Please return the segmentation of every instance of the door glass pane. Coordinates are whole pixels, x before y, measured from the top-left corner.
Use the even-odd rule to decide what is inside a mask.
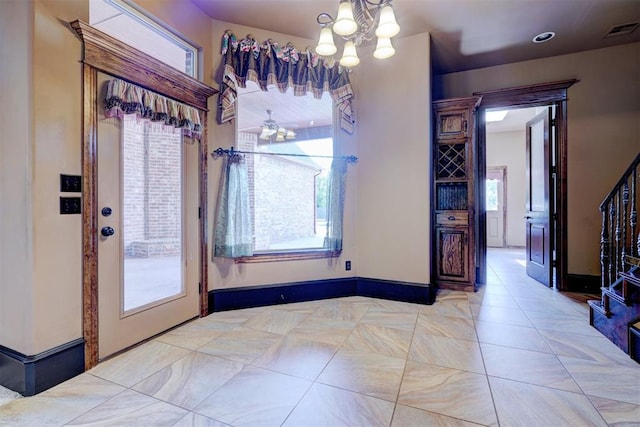
[[[499,202],[498,199],[498,186],[499,180],[495,179],[486,179],[486,207],[487,211],[497,211]]]
[[[530,192],[531,196],[530,204],[532,212],[542,212],[545,208],[545,199],[544,148],[544,122],[540,121],[531,126],[531,151],[530,155],[531,181],[530,185],[532,190]]]
[[[182,275],[182,139],[180,130],[157,123],[136,120],[135,115],[125,116],[122,149],[122,197],[124,277],[123,312],[166,300],[184,293]]]

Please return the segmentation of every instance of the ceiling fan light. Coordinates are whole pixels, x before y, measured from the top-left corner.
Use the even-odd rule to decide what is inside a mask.
[[[317,54],[323,56],[331,56],[337,52],[337,48],[334,42],[333,37],[333,33],[330,27],[325,27],[321,29],[319,40],[315,50]]]
[[[285,139],[286,138],[288,140],[295,139],[296,135],[297,136],[295,132],[292,130],[287,130]]]
[[[285,140],[286,128],[278,128],[275,141],[280,142],[286,141]]]
[[[264,126],[259,136],[259,139],[262,140],[269,140],[270,138],[271,133],[268,132],[270,131],[268,127]]]
[[[378,26],[375,33],[377,37],[382,38],[390,38],[398,34],[400,30],[400,28],[396,21],[395,15],[393,9],[390,4],[385,4],[387,5],[383,6],[380,12],[380,17]]]
[[[373,54],[375,58],[381,59],[385,59],[390,57],[395,54],[395,50],[392,45],[390,38],[386,38],[378,37],[376,48]]]
[[[353,41],[347,41],[344,46],[343,54],[340,60],[340,64],[345,67],[353,67],[359,64],[360,61],[358,57],[355,45]]]
[[[338,12],[337,17],[333,25],[333,31],[337,34],[343,36],[347,36],[352,34],[356,32],[359,27],[354,19],[352,7],[351,2],[347,0],[340,3]]]

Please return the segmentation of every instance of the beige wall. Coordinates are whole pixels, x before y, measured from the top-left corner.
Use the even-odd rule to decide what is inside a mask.
[[[373,59],[371,52],[363,50],[360,56],[363,62],[354,71],[357,95],[358,142],[360,159],[358,166],[357,222],[358,242],[358,276],[429,284],[430,268],[429,242],[430,222],[431,94],[429,34],[420,34],[412,37],[395,40],[396,55],[383,61]]]
[[[32,154],[31,143],[33,136],[31,73],[33,46],[33,6],[30,2],[12,1],[0,1],[0,98],[5,106],[0,117],[0,322],[0,345],[21,351],[27,349],[31,339],[33,307],[30,302],[32,298],[33,231],[31,218]]]
[[[440,76],[436,79],[439,93],[446,97],[469,96],[472,92],[576,78],[581,80],[568,90],[568,116],[568,273],[577,274],[599,275],[600,216],[598,209],[599,204],[640,149],[640,42],[624,45],[549,58],[485,68]]]
[[[358,273],[358,263],[356,259],[356,202],[358,170],[361,164],[348,167],[347,190],[344,223],[344,244],[342,256],[336,259],[326,259],[244,264],[234,264],[233,261],[211,257],[212,244],[209,245],[209,289],[233,288],[245,286],[347,277],[352,277]],[[260,42],[270,38],[282,45],[290,42],[299,49],[314,45],[315,41],[219,21],[213,21],[213,41],[214,63],[209,69],[219,76],[222,58],[220,52],[222,37],[226,30],[230,30],[239,38],[243,38],[249,33]],[[209,152],[218,147],[228,148],[235,144],[235,123],[228,123],[220,125],[214,122],[209,131]],[[222,161],[210,159],[209,172],[209,242],[212,242],[214,217]],[[336,137],[336,154],[351,154],[358,155],[355,137],[339,131]],[[351,271],[345,271],[344,260],[350,260],[354,263]]]
[[[507,246],[525,246],[525,204],[526,200],[525,193],[525,152],[526,138],[523,126],[523,131],[487,133],[486,150],[487,167],[496,166],[506,166],[507,193],[506,195],[507,205],[505,232],[506,230],[505,241]]]

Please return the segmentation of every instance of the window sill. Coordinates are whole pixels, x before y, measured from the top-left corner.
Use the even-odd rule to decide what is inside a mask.
[[[237,264],[240,263],[250,263],[273,262],[283,261],[302,260],[314,259],[335,258],[340,256],[341,251],[315,250],[307,250],[305,251],[299,251],[263,253],[254,255],[249,257],[244,257],[236,258],[234,262]]]

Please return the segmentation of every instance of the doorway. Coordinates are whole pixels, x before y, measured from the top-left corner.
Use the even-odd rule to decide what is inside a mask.
[[[486,149],[486,136],[487,123],[484,116],[487,110],[550,106],[555,107],[555,118],[553,124],[553,133],[556,143],[550,155],[555,160],[555,167],[552,171],[554,179],[549,205],[554,211],[550,214],[554,225],[550,231],[549,240],[553,245],[554,259],[552,263],[553,271],[551,281],[557,290],[566,290],[567,286],[567,127],[566,119],[567,103],[567,89],[578,80],[574,79],[549,83],[479,92],[472,94],[483,97],[478,112],[478,122],[476,143],[477,159],[476,170],[478,218],[476,225],[477,243],[476,252],[477,280],[478,284],[485,284],[487,279],[487,230],[486,189],[484,184],[487,176]]]
[[[509,247],[510,251],[501,252],[516,257],[518,262],[513,263],[515,269],[524,260],[523,268],[530,277],[547,286],[553,283],[551,279],[551,253],[552,243],[549,231],[551,225],[550,218],[549,190],[554,187],[550,182],[554,179],[546,171],[553,167],[554,160],[550,155],[549,143],[553,143],[552,132],[548,132],[549,122],[543,120],[549,112],[547,106],[527,108],[489,110],[485,111],[486,135],[486,222],[487,246],[491,248]],[[507,178],[510,185],[506,186]]]

